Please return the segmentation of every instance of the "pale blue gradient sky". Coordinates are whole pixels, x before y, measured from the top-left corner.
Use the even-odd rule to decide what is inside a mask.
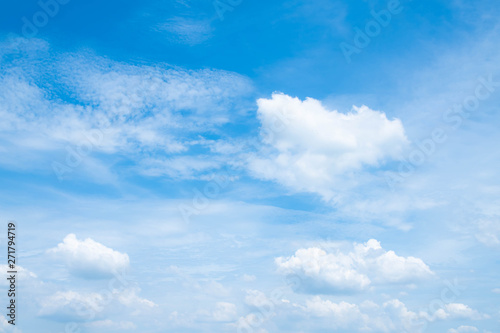
[[[390,1],[244,1],[86,1],[71,0],[46,15],[36,1],[6,2],[0,14],[0,218],[18,221],[20,278],[19,322],[15,330],[0,317],[0,332],[63,332],[73,328],[85,332],[359,332],[464,332],[500,333],[499,287],[500,222],[499,143],[500,59],[498,16],[500,5],[492,1],[401,1],[397,8],[364,45],[356,44],[357,31],[378,23],[373,13],[387,13]],[[340,45],[346,42],[360,51],[345,58]],[[128,273],[126,283],[113,282],[114,274]],[[214,4],[227,6],[220,17]],[[30,31],[34,14],[39,26]]]

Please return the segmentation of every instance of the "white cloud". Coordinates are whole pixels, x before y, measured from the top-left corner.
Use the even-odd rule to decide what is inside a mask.
[[[421,316],[414,312],[409,310],[404,303],[397,299],[393,299],[384,303],[383,308],[385,312],[392,320],[392,327],[396,326],[401,328],[409,332],[420,332],[423,325]]]
[[[301,309],[300,313],[291,312],[295,315],[305,316],[312,319],[308,322],[314,322],[314,326],[309,326],[309,330],[317,325],[318,329],[325,327],[340,328],[351,331],[396,332],[420,333],[424,332],[429,323],[441,320],[464,318],[472,318],[454,313],[453,316],[443,317],[430,316],[427,312],[416,312],[411,310],[401,301],[397,299],[392,299],[380,305],[372,301],[367,300],[359,304],[355,304],[343,301],[336,302],[316,296],[306,300],[304,305],[294,304],[295,309]],[[462,329],[457,332],[473,332]],[[454,304],[445,311],[455,308]]]
[[[84,52],[60,55],[56,57],[50,51],[50,45],[34,40],[15,38],[2,42],[3,53],[22,53],[23,57],[14,57],[2,64],[5,69],[0,76],[0,118],[2,118],[0,140],[2,147],[0,151],[1,163],[11,168],[41,168],[58,162],[71,168],[84,167],[94,158],[106,166],[105,155],[116,154],[121,158],[134,161],[140,171],[162,166],[162,161],[172,154],[184,153],[191,147],[186,142],[193,133],[203,133],[227,122],[246,106],[238,101],[252,90],[249,80],[234,73],[215,70],[186,70],[166,65],[149,66],[145,65],[130,65],[109,60]],[[183,174],[185,164],[181,159],[173,169],[180,178]],[[94,166],[85,168],[87,173],[101,173],[90,170],[100,163],[94,162]],[[14,153],[20,157],[15,160],[7,157]],[[41,159],[50,159],[45,163],[35,163]],[[42,61],[47,66],[35,66]]]
[[[408,310],[405,304],[396,299],[391,300],[379,305],[371,301],[364,301],[359,305],[341,301],[337,303],[316,296],[311,299],[307,300],[305,305],[296,305],[302,310],[302,314],[312,318],[315,324],[319,329],[325,326],[353,331],[396,332],[401,332],[418,333],[422,332],[422,317],[413,311]]]
[[[299,289],[306,289],[310,288],[312,292],[319,292],[326,289],[344,290],[363,289],[371,283],[370,279],[365,275],[358,272],[354,266],[353,259],[348,256],[341,253],[337,255],[333,254],[327,254],[324,250],[317,248],[309,248],[307,249],[301,249],[297,250],[294,256],[287,258],[280,257],[276,259],[276,263],[280,271],[289,274],[297,274],[303,278],[302,284],[306,283],[308,286],[300,285]]]
[[[363,317],[357,305],[348,303],[346,302],[334,303],[329,300],[323,300],[318,296],[316,296],[312,299],[306,301],[305,311],[315,316],[322,317],[328,317],[332,318],[337,325],[341,327],[345,327],[361,320],[363,320]]]
[[[118,292],[114,291],[114,294],[118,302],[128,307],[134,307],[138,310],[143,309],[149,309],[157,307],[157,304],[149,300],[139,297],[138,294],[141,290],[137,288],[128,288]]]
[[[182,44],[195,45],[203,42],[207,40],[212,36],[213,28],[212,28],[209,20],[197,20],[180,17],[177,17],[170,19],[156,27],[156,31],[168,33],[168,36],[171,41],[177,42]]]
[[[247,290],[246,292],[247,294],[245,298],[245,302],[246,304],[257,308],[267,306],[273,302],[262,292],[258,290]]]
[[[433,317],[439,319],[449,319],[447,318],[456,319],[458,318],[463,319],[480,320],[489,318],[489,315],[479,313],[477,310],[475,310],[464,304],[458,303],[449,303],[444,306],[444,308],[437,310]]]
[[[74,291],[59,291],[52,295],[41,300],[40,305],[40,309],[38,315],[44,317],[58,321],[73,321],[80,322],[97,321],[106,324],[104,319],[109,312],[123,309],[128,310],[128,314],[135,315],[148,311],[158,306],[154,302],[141,298],[136,294],[140,291],[134,287],[120,290],[116,289],[97,293],[85,293]]]
[[[141,161],[142,172],[144,175],[153,176],[161,176],[166,175],[173,178],[179,179],[189,179],[205,171],[217,169],[222,165],[214,156],[178,156],[180,157],[166,158],[159,158],[153,159],[147,158]]]
[[[479,332],[479,331],[476,327],[470,326],[461,326],[456,329],[450,329],[449,328],[448,333],[470,333]]]
[[[275,259],[279,271],[289,275],[294,274],[299,276],[302,280],[297,289],[309,293],[333,293],[341,291],[353,291],[365,289],[372,284],[397,283],[404,283],[424,279],[433,275],[432,271],[421,259],[413,257],[402,257],[397,255],[392,251],[383,250],[378,241],[372,239],[364,244],[354,244],[353,250],[344,252],[339,249],[331,253],[317,247],[297,250],[295,255],[287,258],[281,257]]]
[[[269,319],[269,315],[264,317],[259,313],[251,313],[243,317],[239,317],[236,323],[230,325],[236,327],[237,332],[245,332],[264,333],[268,333],[267,329],[260,327]]]
[[[236,305],[226,302],[217,302],[215,308],[212,312],[213,319],[216,321],[223,321],[221,322],[233,321],[236,319],[237,313]]]
[[[24,282],[28,282],[32,283],[33,279],[37,279],[37,275],[34,273],[21,266],[17,265],[15,270],[17,271],[17,278],[23,281]],[[0,271],[3,272],[2,277],[4,277],[0,281],[0,285],[8,285],[9,283],[5,277],[9,276],[9,275],[10,274],[6,272],[11,270],[8,265],[2,264],[0,266]]]
[[[500,216],[496,215],[496,216],[483,217],[476,222],[477,224],[478,230],[476,234],[476,239],[487,246],[492,247],[496,247],[500,246]]]
[[[397,119],[389,120],[384,113],[372,110],[365,106],[353,108],[352,113],[344,114],[334,110],[328,110],[317,100],[308,98],[304,101],[282,94],[274,93],[271,99],[258,99],[258,116],[262,126],[262,140],[265,146],[257,156],[252,156],[248,161],[251,172],[259,178],[276,181],[294,190],[318,193],[326,200],[330,200],[347,184],[345,179],[350,177],[349,184],[357,182],[350,176],[366,167],[378,167],[388,160],[398,158],[408,142],[401,122]]]
[[[245,274],[240,278],[245,282],[252,282],[256,280],[256,276],[254,275]]]
[[[71,272],[76,275],[87,278],[98,278],[109,277],[124,271],[129,267],[129,256],[125,253],[121,253],[105,246],[89,238],[82,241],[77,239],[75,234],[69,234],[64,238],[63,243],[58,244],[58,246],[49,250],[48,253],[54,255],[55,257],[64,261]]]

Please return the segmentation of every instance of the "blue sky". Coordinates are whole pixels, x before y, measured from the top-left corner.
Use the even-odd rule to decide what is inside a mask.
[[[318,332],[499,333],[500,214],[498,164],[500,82],[499,5],[492,1],[374,1],[188,1],[40,1],[4,2],[0,17],[0,218],[18,222],[19,279],[18,322],[14,328],[0,312],[0,332],[275,332],[314,333]]]

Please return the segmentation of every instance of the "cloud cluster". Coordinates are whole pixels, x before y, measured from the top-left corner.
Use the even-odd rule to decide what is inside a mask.
[[[365,301],[359,304],[354,304],[342,301],[338,303],[323,299],[318,296],[316,296],[311,299],[307,300],[305,306],[299,306],[305,315],[329,323],[333,327],[339,329],[346,329],[354,331],[396,332],[402,332],[400,331],[415,333],[422,331],[422,324],[420,315],[408,309],[404,303],[397,299],[390,300],[382,304],[378,304],[371,301]]]
[[[122,272],[128,268],[130,261],[127,254],[116,251],[101,244],[89,238],[82,240],[78,240],[75,234],[69,234],[64,238],[63,242],[59,244],[54,248],[48,250],[48,253],[64,261],[71,272],[78,276],[86,278],[106,278]]]
[[[246,303],[254,309],[250,314],[240,317],[236,323],[240,328],[244,328],[248,331],[265,328],[268,321],[272,319],[276,322],[288,323],[298,331],[320,332],[326,327],[341,332],[397,332],[420,333],[424,332],[429,323],[451,319],[467,319],[476,320],[489,318],[488,316],[471,309],[463,304],[453,303],[433,313],[425,311],[414,311],[409,309],[406,304],[398,299],[391,299],[381,303],[367,300],[356,303],[339,300],[333,300],[317,295],[302,301],[277,300],[273,301],[265,296],[260,290],[247,291]],[[440,310],[448,315],[442,317],[436,314]],[[470,311],[455,311],[459,308]]]
[[[303,308],[306,313],[316,317],[327,317],[336,323],[336,327],[345,328],[351,326],[357,322],[367,320],[366,315],[363,315],[357,305],[348,303],[343,301],[338,303],[331,302],[330,300],[322,300],[318,295],[307,301],[306,304]]]
[[[58,321],[66,321],[85,322],[90,325],[103,326],[109,326],[110,322],[108,318],[110,314],[118,309],[125,309],[137,314],[141,311],[146,310],[150,310],[157,306],[154,302],[140,297],[136,294],[140,291],[135,288],[127,288],[120,290],[112,290],[105,293],[97,292],[59,291],[52,295],[41,300],[40,305],[39,316]]]
[[[402,123],[399,119],[389,120],[384,113],[372,110],[365,106],[352,108],[352,112],[346,114],[325,108],[319,101],[311,98],[302,101],[284,94],[274,93],[270,99],[258,99],[258,116],[262,126],[262,141],[265,148],[249,160],[249,168],[256,177],[280,183],[295,191],[306,191],[320,194],[325,200],[333,199],[335,194],[345,185],[343,179],[367,167],[378,167],[386,161],[400,157],[403,150],[408,143]]]
[[[396,283],[407,283],[431,277],[433,273],[430,269],[421,259],[413,257],[403,257],[396,255],[394,251],[385,251],[377,240],[372,239],[363,244],[354,244],[352,251],[342,251],[338,248],[336,252],[329,253],[318,247],[300,249],[291,257],[279,257],[274,259],[279,271],[285,274],[296,274],[303,280],[297,290],[309,293],[331,293],[357,291],[362,290],[373,284]]]
[[[96,56],[89,52],[70,53],[54,56],[48,43],[35,39],[11,38],[0,43],[4,60],[0,77],[0,111],[1,125],[0,142],[4,148],[0,153],[2,165],[13,168],[39,168],[51,165],[50,161],[42,164],[33,162],[61,155],[57,161],[71,168],[80,163],[66,163],[64,156],[68,155],[70,159],[83,159],[96,170],[104,163],[105,157],[111,154],[138,164],[138,169],[145,172],[156,166],[155,159],[163,161],[169,156],[189,151],[193,133],[198,134],[210,131],[227,122],[246,106],[239,101],[251,91],[251,84],[246,78],[231,72],[207,69],[199,70],[187,70],[163,64],[154,66],[125,64]],[[6,157],[14,152],[21,157],[15,160]]]

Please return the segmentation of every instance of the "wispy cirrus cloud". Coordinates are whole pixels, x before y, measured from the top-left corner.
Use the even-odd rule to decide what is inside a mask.
[[[5,156],[15,150],[21,157],[16,160],[1,158],[4,165],[13,168],[37,168],[50,167],[50,157],[66,166],[64,159],[78,158],[94,164],[93,169],[110,169],[105,157],[113,155],[124,161],[140,162],[145,156],[148,160],[163,159],[171,154],[186,153],[190,148],[191,136],[216,130],[244,110],[245,106],[237,101],[251,93],[252,84],[245,77],[229,72],[209,69],[189,70],[166,65],[130,65],[98,57],[89,52],[69,53],[55,56],[50,53],[50,44],[36,39],[10,38],[2,42],[4,60],[2,64],[3,72],[0,76],[0,111],[3,148],[0,153]]]

